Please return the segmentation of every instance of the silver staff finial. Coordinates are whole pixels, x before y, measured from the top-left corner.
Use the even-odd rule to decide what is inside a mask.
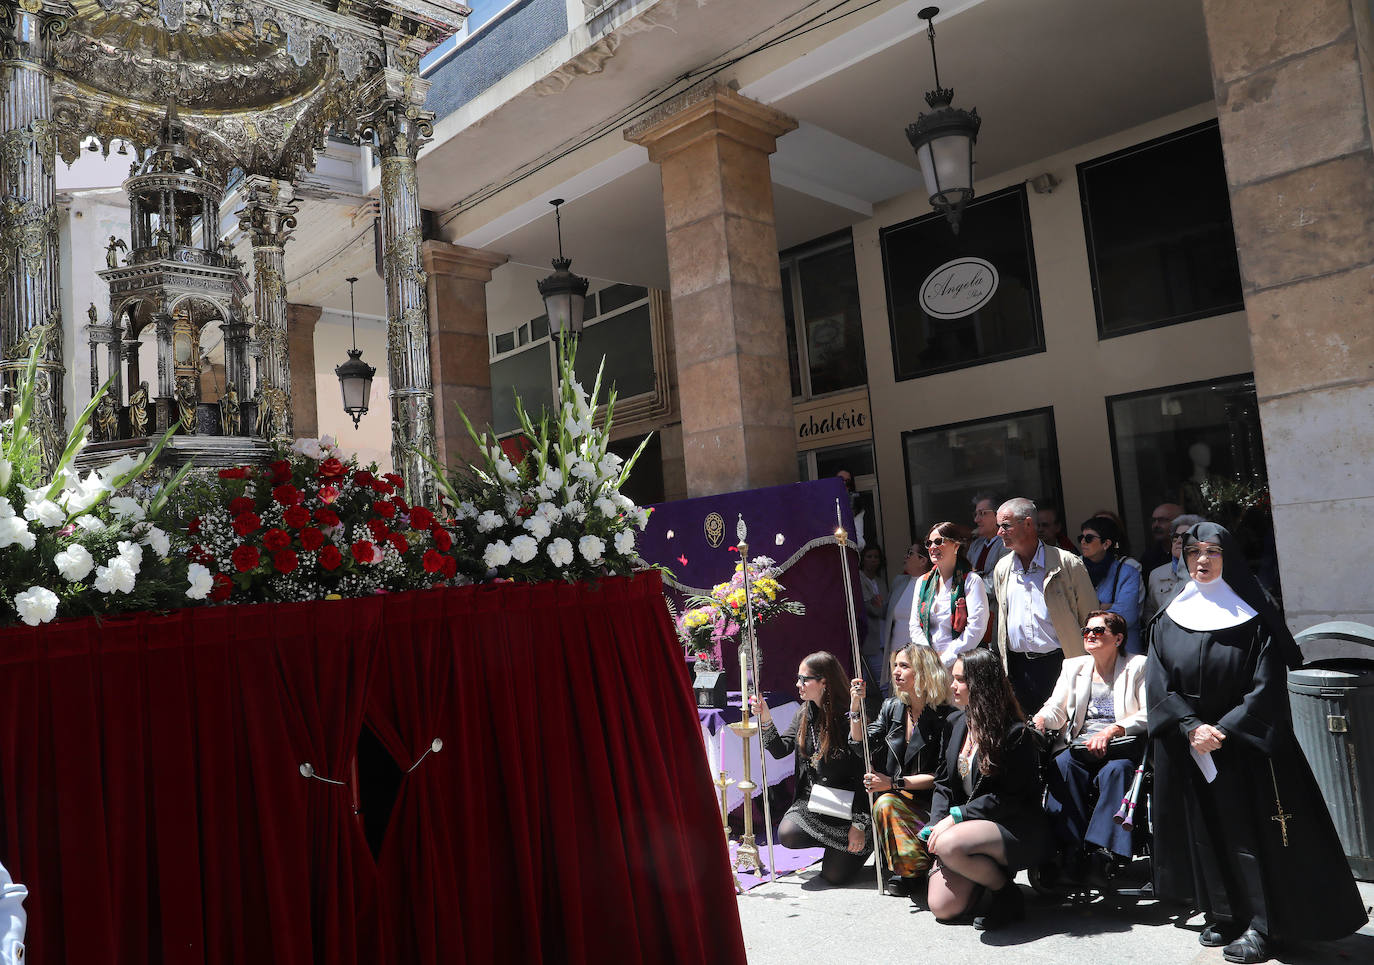
[[[741,513],[739,514],[736,529],[737,543],[747,543],[747,528]]]

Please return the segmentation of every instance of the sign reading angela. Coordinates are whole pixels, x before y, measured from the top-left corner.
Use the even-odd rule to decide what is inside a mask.
[[[962,257],[939,266],[927,276],[920,289],[921,308],[930,316],[939,319],[955,319],[974,313],[988,302],[997,290],[999,278],[997,270],[990,262],[976,257]]]

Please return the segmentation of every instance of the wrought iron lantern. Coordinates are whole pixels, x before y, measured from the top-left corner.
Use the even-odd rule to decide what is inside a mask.
[[[958,234],[963,208],[974,196],[973,182],[974,148],[981,123],[976,108],[966,110],[952,107],[953,89],[940,87],[933,21],[940,8],[932,6],[919,11],[918,16],[927,22],[936,87],[923,95],[932,112],[919,114],[918,119],[907,127],[906,135],[916,153],[933,207],[947,218],[954,233]]]
[[[372,381],[377,369],[361,360],[362,351],[356,346],[356,314],[354,300],[354,286],[359,278],[351,277],[346,279],[350,286],[350,312],[352,324],[353,347],[347,351],[348,360],[335,368],[340,384],[344,409],[352,419],[356,430],[359,426],[361,417],[368,412]]]
[[[583,328],[585,299],[589,286],[589,280],[570,272],[571,260],[563,256],[560,207],[564,200],[560,198],[549,201],[555,210],[559,251],[558,257],[552,261],[555,272],[539,282],[538,287],[544,301],[551,334],[566,331],[574,335],[580,334]]]

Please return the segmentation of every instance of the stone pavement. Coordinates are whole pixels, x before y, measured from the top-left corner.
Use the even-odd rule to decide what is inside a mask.
[[[1188,928],[1175,927],[1173,907],[1145,901],[1134,908],[1115,909],[1098,902],[1082,906],[1052,904],[1030,892],[1024,873],[1019,878],[1027,897],[1027,919],[1006,929],[984,934],[967,925],[941,925],[928,912],[905,898],[877,896],[871,865],[857,882],[843,888],[828,888],[820,879],[818,866],[759,886],[737,899],[750,965],[882,965],[918,961],[927,965],[1012,962],[1022,965],[1138,965],[1161,963],[1224,964],[1220,949],[1203,948],[1197,941],[1201,917]],[[1368,925],[1359,933],[1339,942],[1306,944],[1281,949],[1276,961],[1293,965],[1357,965],[1374,962],[1374,925]],[[1361,884],[1367,907],[1374,899],[1374,885]]]

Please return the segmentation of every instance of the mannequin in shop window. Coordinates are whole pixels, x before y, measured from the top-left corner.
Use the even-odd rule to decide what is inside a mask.
[[[848,470],[841,469],[836,474],[844,483],[850,498],[855,530],[854,539],[856,547],[861,553],[868,542],[876,537],[872,494],[865,492],[857,492],[853,476]]]
[[[1198,442],[1189,446],[1187,453],[1192,466],[1191,474],[1180,486],[1178,503],[1185,513],[1206,515],[1207,511],[1203,496],[1203,484],[1214,481],[1216,477],[1211,473],[1212,455],[1211,447],[1206,442]]]

